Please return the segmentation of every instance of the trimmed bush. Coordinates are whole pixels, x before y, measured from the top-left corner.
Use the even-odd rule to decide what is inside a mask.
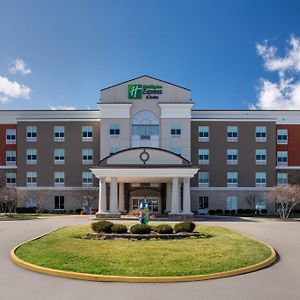
[[[195,223],[194,223],[190,221],[186,221],[184,222],[183,222],[175,224],[174,229],[175,233],[184,232],[188,232],[190,233],[194,231],[195,227]]]
[[[112,230],[111,229],[114,224],[112,222],[106,221],[97,221],[99,222],[95,222],[91,224],[92,229],[96,232],[98,233],[102,232],[107,233],[111,233]]]
[[[254,214],[254,210],[249,209],[245,209],[244,212],[246,214]]]
[[[228,215],[230,212],[230,210],[226,210],[225,209],[224,214]]]
[[[261,212],[261,214],[267,214],[267,209],[262,209]]]
[[[111,231],[112,233],[121,234],[127,233],[127,231],[128,231],[126,226],[123,224],[115,224],[111,227]]]
[[[238,209],[237,212],[239,214],[244,214],[244,209]]]
[[[36,207],[17,207],[16,209],[16,213],[36,213]]]
[[[173,229],[170,225],[166,224],[160,224],[162,225],[158,225],[156,228],[156,232],[160,234],[171,234],[173,233]]]
[[[215,210],[209,210],[208,214],[209,212],[209,215],[215,215]]]
[[[218,209],[214,212],[217,214],[223,214],[223,210],[222,209]]]
[[[130,227],[130,232],[133,234],[149,234],[151,231],[151,226],[146,224],[135,224]]]
[[[230,214],[235,215],[233,214],[237,214],[237,211],[235,210],[230,210]]]
[[[79,209],[75,209],[75,212],[76,214],[80,214],[82,211],[82,209],[78,208]]]

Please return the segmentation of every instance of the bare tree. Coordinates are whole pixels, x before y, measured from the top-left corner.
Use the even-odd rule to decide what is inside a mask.
[[[256,198],[255,194],[251,194],[246,197],[246,201],[248,204],[251,210],[255,211],[256,213]]]
[[[29,190],[31,191],[23,190],[18,190],[19,194],[19,199],[23,199],[24,206],[27,206],[27,202],[29,198],[33,198],[35,201],[35,208],[36,214],[39,214],[44,205],[45,201],[48,199],[51,192],[50,190]]]
[[[267,192],[266,193],[266,198],[271,202],[276,204],[277,208],[280,218],[284,219],[288,219],[290,214],[296,205],[300,204],[300,186],[298,185],[292,185],[288,184],[290,185],[278,186],[271,190]]]
[[[16,210],[17,203],[18,197],[17,190],[14,188],[1,187],[0,190],[0,199],[1,207],[5,214],[11,217],[12,217]]]
[[[71,192],[73,198],[74,198],[79,202],[80,206],[83,210],[85,212],[88,214],[90,214],[92,213],[91,209],[93,205],[97,199],[98,195],[98,188],[92,187],[94,188],[90,187],[88,188],[84,188],[76,189]]]

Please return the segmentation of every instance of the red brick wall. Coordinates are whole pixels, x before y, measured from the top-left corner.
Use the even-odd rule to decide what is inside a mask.
[[[6,163],[6,151],[11,150],[15,150],[16,152],[16,144],[12,144],[6,145],[6,129],[16,129],[18,125],[14,124],[6,124],[4,125],[0,125],[0,165],[5,165]]]

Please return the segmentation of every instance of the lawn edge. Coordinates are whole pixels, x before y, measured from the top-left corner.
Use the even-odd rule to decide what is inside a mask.
[[[15,264],[26,269],[36,272],[59,277],[83,280],[105,282],[122,282],[145,283],[167,283],[178,282],[201,281],[205,280],[229,277],[235,276],[260,270],[272,265],[276,259],[276,252],[272,246],[266,243],[252,237],[250,237],[245,234],[230,228],[228,229],[241,235],[256,241],[266,246],[270,249],[271,253],[269,257],[262,261],[253,265],[233,270],[210,274],[183,276],[150,277],[119,276],[109,275],[100,275],[67,271],[47,268],[32,264],[21,259],[15,254],[18,248],[27,243],[41,238],[60,229],[64,228],[69,226],[65,226],[60,228],[52,230],[43,234],[23,242],[14,247],[10,252],[10,258]]]

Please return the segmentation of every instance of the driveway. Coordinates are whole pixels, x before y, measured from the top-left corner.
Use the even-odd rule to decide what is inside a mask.
[[[245,299],[283,299],[296,300],[300,299],[300,222],[282,222],[270,220],[244,221],[240,222],[236,219],[229,221],[217,218],[211,219],[203,219],[204,225],[219,225],[229,227],[271,244],[280,254],[280,260],[269,268],[253,273],[227,278],[199,282],[148,284],[122,283],[110,283],[92,282],[54,277],[37,273],[20,268],[11,262],[9,258],[9,251],[17,244],[53,229],[63,226],[75,224],[86,224],[91,222],[87,216],[74,216],[32,220],[0,222],[0,299],[6,300],[19,299],[41,300],[54,299],[89,299],[127,299],[131,300],[162,299],[178,299],[182,300],[197,299],[220,299],[224,300]]]

